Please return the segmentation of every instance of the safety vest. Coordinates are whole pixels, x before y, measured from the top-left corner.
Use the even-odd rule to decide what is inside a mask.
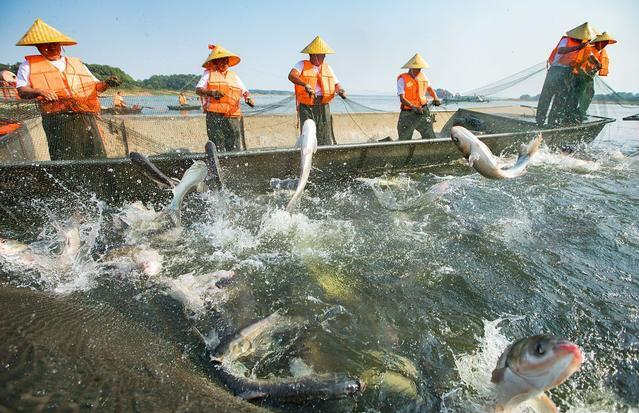
[[[426,105],[427,101],[425,94],[429,87],[429,81],[421,72],[414,78],[408,73],[403,73],[398,76],[396,80],[403,79],[404,81],[404,98],[413,105],[418,106]],[[401,104],[401,109],[406,110],[412,109],[412,107]]]
[[[575,67],[578,58],[580,53],[584,49],[558,55],[558,51],[559,45],[564,39],[568,39],[567,45],[564,47],[572,47],[580,45],[582,42],[581,40],[572,38],[567,36],[563,36],[560,41],[555,47],[551,53],[547,61],[547,65],[551,66],[555,64],[572,67]],[[557,61],[554,60],[557,56]]]
[[[219,99],[208,97],[205,105],[206,111],[218,113],[222,114],[226,117],[237,117],[241,116],[240,101],[242,92],[239,86],[239,81],[237,76],[234,71],[229,70],[224,74],[210,68],[209,73],[208,90],[218,90],[224,93],[223,97]]]
[[[54,91],[60,100],[52,102],[40,101],[41,112],[47,114],[66,112],[89,113],[98,113],[100,109],[100,103],[98,97],[95,80],[79,59],[66,57],[66,67],[63,74],[42,55],[25,56],[30,66],[30,74],[29,79],[32,87],[36,89],[46,89]]]
[[[181,105],[185,105],[187,104],[187,100],[185,96],[181,95],[179,95],[179,104]]]
[[[0,88],[2,92],[1,96],[3,100],[14,100],[19,99],[19,98],[16,87],[16,83],[12,82],[0,81]]]
[[[335,80],[327,63],[323,63],[320,67],[319,73],[316,72],[315,67],[310,61],[306,60],[302,62],[304,63],[303,69],[300,75],[300,79],[310,86],[313,91],[315,91],[318,83],[322,92],[321,104],[329,103],[335,97]],[[295,92],[297,104],[312,105],[315,103],[313,98],[307,93],[305,87],[295,84]]]
[[[599,52],[599,60],[602,66],[600,70],[599,71],[599,76],[607,76],[609,73],[609,58],[605,49],[601,49]]]
[[[17,130],[22,126],[22,124],[18,122],[4,121],[0,121],[0,138]]]

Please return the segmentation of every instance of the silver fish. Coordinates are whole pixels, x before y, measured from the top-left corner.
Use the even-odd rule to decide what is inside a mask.
[[[512,167],[506,168],[500,168],[496,158],[487,146],[472,133],[462,126],[454,126],[451,130],[451,139],[465,158],[467,159],[470,166],[483,176],[492,179],[508,179],[521,176],[526,173],[526,170],[531,159],[538,151],[543,139],[540,133],[533,141],[526,145],[520,145],[518,158],[516,162]]]
[[[235,361],[240,357],[252,354],[258,346],[254,342],[267,332],[271,334],[280,329],[279,323],[286,323],[288,318],[276,312],[270,316],[244,329],[226,345],[222,345],[216,350],[208,346],[209,341],[195,327],[194,330],[207,347],[210,353],[222,351],[220,355],[210,357],[222,381],[237,395],[245,400],[260,399],[265,399],[294,402],[303,402],[309,400],[323,400],[343,398],[356,395],[362,392],[365,385],[358,379],[342,373],[316,374],[311,372],[302,376],[266,379],[255,379],[247,377],[239,370],[233,367],[231,361]]]
[[[510,412],[522,403],[528,401],[534,405],[538,413],[554,413],[559,412],[552,401],[544,392],[558,386],[579,369],[585,359],[579,346],[568,341],[554,336],[538,335],[519,340],[510,345],[501,355],[493,372],[491,380],[496,386],[496,412]]]
[[[287,212],[291,212],[294,207],[301,196],[308,181],[312,165],[312,158],[317,149],[316,126],[315,122],[311,119],[307,119],[304,123],[302,129],[302,133],[298,139],[296,146],[300,148],[300,176],[296,191],[286,207]]]
[[[209,171],[206,182],[212,186],[218,189],[224,188],[224,185],[221,174],[221,170],[217,154],[217,150],[215,145],[212,141],[208,141],[205,145],[206,161]]]
[[[161,216],[169,216],[177,227],[181,225],[180,210],[185,196],[193,190],[196,190],[199,185],[203,183],[208,173],[207,165],[201,161],[195,161],[192,166],[186,170],[177,186],[172,189],[173,194],[173,198],[170,204],[162,211]]]

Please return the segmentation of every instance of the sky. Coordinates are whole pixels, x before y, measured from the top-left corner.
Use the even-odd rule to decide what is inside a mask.
[[[38,17],[77,41],[78,45],[65,48],[68,55],[82,58],[84,62],[118,66],[138,80],[155,74],[202,73],[201,64],[208,54],[207,44],[219,44],[242,57],[242,61],[234,69],[250,89],[292,89],[286,77],[292,66],[306,56],[298,52],[319,34],[337,53],[326,57],[345,89],[352,93],[394,93],[396,76],[402,72],[401,66],[418,51],[432,67],[425,71],[433,87],[459,92],[471,90],[511,75],[545,60],[564,32],[588,20],[597,30],[610,32],[620,42],[607,48],[611,63],[607,83],[617,91],[639,93],[639,0],[583,0],[579,1],[517,0],[396,1],[362,0],[310,2],[288,1],[153,1],[3,0],[3,20],[0,26],[0,63],[22,62],[24,55],[38,53],[34,47],[19,47],[14,45]]]

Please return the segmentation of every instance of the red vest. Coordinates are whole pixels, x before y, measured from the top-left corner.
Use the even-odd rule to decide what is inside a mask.
[[[32,87],[38,89],[46,89],[54,91],[60,100],[52,102],[40,101],[41,113],[49,114],[63,112],[92,113],[99,113],[100,107],[96,86],[96,82],[90,73],[78,58],[66,57],[66,70],[62,73],[42,55],[25,56],[30,66],[30,74],[29,79]]]
[[[320,67],[319,73],[316,73],[314,65],[309,61],[305,59],[302,72],[299,77],[307,84],[310,85],[311,89],[315,91],[318,83],[322,92],[321,104],[329,103],[335,97],[335,80],[330,69],[326,63],[323,63]],[[304,87],[296,84],[295,87],[295,92],[297,104],[312,105],[314,104],[313,98],[309,96]]]
[[[204,107],[206,111],[218,113],[222,114],[226,117],[237,117],[241,116],[240,101],[242,94],[237,75],[232,70],[227,70],[225,75],[211,68],[209,72],[208,90],[218,90],[224,93],[223,97],[219,99],[211,97],[207,97]]]

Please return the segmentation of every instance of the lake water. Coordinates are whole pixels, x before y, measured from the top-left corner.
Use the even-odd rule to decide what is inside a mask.
[[[244,327],[277,311],[304,321],[295,331],[276,337],[260,358],[246,361],[255,377],[289,376],[291,361],[301,359],[316,372],[345,372],[369,381],[362,397],[333,402],[310,402],[302,406],[270,403],[263,406],[276,411],[375,412],[478,412],[498,355],[509,341],[544,332],[566,337],[582,347],[587,357],[583,367],[550,396],[566,412],[638,412],[639,400],[639,156],[630,156],[639,149],[639,123],[619,120],[638,109],[593,106],[593,113],[617,117],[585,151],[569,156],[543,149],[523,177],[499,182],[482,178],[460,162],[384,177],[387,181],[312,182],[293,214],[283,211],[291,192],[193,194],[185,200],[181,233],[156,236],[144,232],[143,213],[129,206],[112,209],[89,193],[76,193],[63,200],[33,201],[34,211],[48,223],[36,229],[1,228],[0,236],[25,241],[45,257],[57,254],[55,225],[80,212],[82,253],[69,269],[19,264],[0,257],[0,320],[0,407],[10,410],[178,411],[250,411],[224,405],[209,384],[217,380],[202,345],[192,333],[192,326],[223,340]],[[155,249],[164,259],[161,273],[149,277],[129,268],[98,265],[100,255],[121,244],[142,245]],[[220,291],[206,287],[206,274],[221,270],[235,271],[235,278]],[[371,97],[357,101],[380,110],[396,110],[395,97]],[[450,189],[436,200],[426,196],[428,188],[447,179]],[[134,224],[128,229],[119,227],[113,215],[126,215]],[[166,97],[148,97],[149,106],[166,105]]]

